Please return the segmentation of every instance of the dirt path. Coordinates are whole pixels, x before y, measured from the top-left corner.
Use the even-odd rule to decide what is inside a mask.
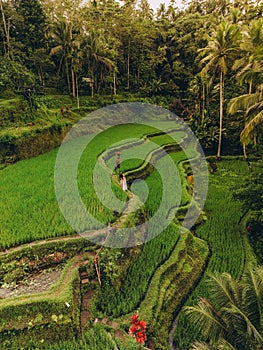
[[[74,235],[66,236],[62,236],[55,238],[46,239],[39,241],[35,241],[28,243],[22,244],[18,246],[13,247],[8,249],[3,250],[5,251],[0,251],[0,255],[4,255],[9,253],[11,252],[18,251],[24,249],[28,247],[32,247],[45,244],[45,243],[52,242],[66,241],[71,240],[78,239],[82,238],[82,236],[78,234]]]

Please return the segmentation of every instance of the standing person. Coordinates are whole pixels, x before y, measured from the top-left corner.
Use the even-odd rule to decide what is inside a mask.
[[[116,160],[116,163],[114,167],[114,169],[116,172],[118,168],[119,170],[120,166],[120,160],[118,157]]]
[[[120,152],[116,152],[116,160],[114,168],[115,171],[120,168],[120,155],[121,153]]]
[[[120,187],[123,188],[123,173],[121,170],[119,174]]]
[[[123,191],[127,191],[128,187],[127,189],[127,183],[126,178],[123,174],[122,181],[122,187]]]

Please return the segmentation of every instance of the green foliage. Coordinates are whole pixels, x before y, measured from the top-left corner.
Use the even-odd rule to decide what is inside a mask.
[[[96,323],[91,329],[87,330],[77,339],[69,340],[65,341],[61,341],[55,344],[49,345],[44,343],[40,344],[41,343],[35,344],[42,350],[105,350],[115,350],[117,345],[119,350],[133,350],[141,348],[131,337],[126,336],[122,336],[122,338],[115,337],[113,333],[108,330],[102,324]],[[27,347],[22,350],[30,350],[32,349]]]
[[[38,239],[55,237],[59,235],[67,235],[73,233],[72,229],[67,224],[59,209],[54,189],[53,176],[57,153],[57,149],[36,158],[20,162],[1,171],[0,176],[1,181],[0,185],[3,201],[1,210],[2,214],[0,247],[4,248],[9,247],[15,244],[24,243]],[[114,215],[113,211],[101,205],[93,185],[93,169],[97,161],[97,156],[103,152],[108,147],[109,143],[116,142],[133,137],[140,137],[152,130],[148,126],[138,125],[135,127],[131,125],[129,127],[120,125],[118,127],[109,129],[95,138],[89,145],[83,153],[79,166],[79,186],[80,194],[89,211],[102,222],[106,224],[114,219]],[[114,191],[125,204],[126,195],[117,185],[113,184]],[[22,146],[29,152],[31,144],[27,143]],[[34,168],[34,172],[30,171]],[[12,219],[16,217],[15,221]]]
[[[173,319],[187,295],[201,275],[208,253],[208,247],[203,241],[192,237],[191,233],[187,233],[181,236],[170,256],[156,271],[148,287],[145,299],[140,305],[140,316],[149,322],[150,339],[152,336],[157,347],[161,349],[167,349],[168,345],[169,331],[172,325]]]
[[[15,3],[16,11],[18,15],[16,23],[16,31],[15,36],[17,41],[18,41],[23,45],[22,50],[25,55],[29,55],[28,59],[36,50],[44,47],[46,43],[45,35],[46,27],[46,17],[43,8],[38,0],[23,0],[25,1]]]
[[[242,186],[237,186],[235,193],[233,195],[234,200],[240,200],[242,204],[241,207],[245,222],[245,226],[251,228],[247,232],[249,236],[250,242],[257,256],[259,263],[262,264],[263,262],[263,256],[262,252],[263,244],[263,238],[262,234],[263,224],[263,214],[262,205],[263,191],[262,168],[262,162],[258,160],[257,162],[248,163],[248,175],[243,182]]]
[[[0,338],[3,345],[3,349],[9,349],[11,344],[14,348],[18,345],[26,348],[31,339],[40,345],[43,341],[48,343],[62,339],[73,338],[79,328],[79,313],[78,311],[79,305],[76,304],[76,298],[73,296],[80,294],[79,285],[79,279],[78,268],[73,266],[70,260],[64,269],[58,282],[55,284],[49,292],[0,300],[0,313],[1,317],[0,328]]]
[[[112,284],[116,279],[120,278],[120,276],[122,272],[118,264],[119,259],[123,256],[123,253],[118,249],[110,249],[104,248],[100,254],[101,260],[100,264],[103,271]]]
[[[216,273],[211,276],[208,282],[211,292],[211,299],[200,298],[196,306],[185,307],[185,311],[193,323],[204,335],[210,344],[216,349],[220,349],[223,344],[228,344],[227,348],[241,350],[245,348],[261,348],[263,344],[262,327],[261,321],[262,315],[262,309],[261,307],[263,295],[263,281],[262,266],[246,271],[242,280],[235,280],[227,273],[220,274]]]
[[[198,120],[197,116],[193,116],[190,121],[190,124],[191,128],[195,134],[200,143],[205,149],[209,148],[215,144],[218,140],[219,136],[219,130],[217,126],[213,126],[211,120],[207,117],[200,121]]]
[[[103,284],[99,299],[97,304],[99,309],[104,312],[116,316],[130,312],[136,308],[146,291],[150,279],[151,279],[156,268],[169,257],[176,244],[179,237],[179,227],[172,222],[161,234],[144,244],[139,255],[133,263],[129,266],[124,280],[120,287],[117,288],[108,282]],[[162,199],[162,192],[157,190],[158,188],[162,189],[162,180],[157,170],[155,170],[147,177],[149,171],[148,164],[148,159],[155,154],[155,148],[149,152],[145,163],[140,166],[140,162],[132,160],[132,164],[138,164],[140,168],[129,171],[128,175],[135,179],[139,177],[143,178],[147,176],[146,181],[149,193],[145,205],[147,217],[153,216],[159,207]],[[178,191],[179,186],[175,186],[173,191],[170,191],[170,197],[167,195],[164,207],[162,207],[162,215],[167,216],[171,207],[176,206],[176,200],[179,196]],[[164,145],[171,142],[170,136],[151,135],[151,141]],[[187,158],[184,152],[176,152],[171,154],[172,161],[177,165]],[[131,154],[137,154],[136,151],[140,150],[141,144],[133,143]],[[165,156],[157,161],[156,169],[162,169]],[[185,206],[188,203],[189,197],[184,192],[182,199]],[[131,168],[131,164],[127,160],[124,170]],[[155,228],[158,229],[158,222]],[[129,303],[124,301],[129,299]],[[127,153],[131,150],[125,150]]]
[[[8,57],[5,57],[1,65],[0,70],[0,90],[4,90],[7,86],[17,92],[21,91],[21,89],[25,86],[31,86],[34,84],[35,78],[34,74],[29,70],[22,64],[9,59]]]
[[[237,184],[242,183],[242,178],[248,174],[248,170],[246,162],[232,158],[221,161],[217,163],[218,170],[210,176],[210,182],[208,194],[205,206],[205,210],[207,213],[207,221],[197,229],[197,236],[208,242],[211,256],[209,260],[207,270],[201,282],[187,301],[187,305],[192,305],[199,296],[205,297],[209,297],[210,293],[205,283],[208,273],[223,272],[228,272],[235,278],[239,278],[242,274],[244,266],[245,251],[242,241],[241,229],[239,222],[241,215],[241,202],[232,200],[233,193],[236,189]],[[199,339],[200,335],[186,319],[184,315],[180,314],[175,336],[176,341],[182,349],[188,349],[191,341]]]
[[[108,283],[103,284],[97,304],[98,309],[101,310],[109,315],[118,316],[130,312],[136,308],[146,291],[149,281],[157,267],[169,256],[177,241],[179,236],[178,231],[178,227],[171,223],[168,228],[156,238],[144,244],[140,254],[128,268],[125,279],[119,289],[115,290],[113,286]]]
[[[86,249],[90,249],[91,247],[89,242],[83,238],[76,238],[69,238],[63,241],[52,241],[39,245],[37,243],[27,247],[22,247],[13,251],[0,255],[0,284],[6,283],[9,284],[13,282],[18,282],[30,274],[36,272],[63,264],[69,259]]]
[[[86,350],[115,350],[115,343],[110,333],[105,330],[101,324],[96,324],[92,329],[88,330],[82,335],[80,339],[76,340],[60,342],[51,346],[47,345],[40,349],[47,350]]]

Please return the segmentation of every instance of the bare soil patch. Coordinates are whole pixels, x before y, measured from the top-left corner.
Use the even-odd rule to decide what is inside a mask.
[[[17,285],[13,286],[4,287],[0,288],[0,298],[8,298],[10,297],[30,294],[45,292],[49,290],[53,284],[57,282],[61,274],[62,270],[60,269],[49,271],[44,271],[38,274],[30,276],[28,279]]]

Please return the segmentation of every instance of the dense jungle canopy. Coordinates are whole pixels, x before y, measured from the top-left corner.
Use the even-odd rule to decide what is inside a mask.
[[[151,98],[157,96],[156,103],[165,106],[169,100],[169,109],[188,121],[205,147],[217,142],[217,153],[220,157],[222,140],[227,139],[227,152],[241,148],[239,136],[243,144],[258,144],[262,129],[262,108],[263,2],[256,0],[211,0],[191,1],[180,10],[172,1],[168,7],[163,4],[154,12],[146,0],[138,1],[134,0],[124,1],[104,0],[100,1],[60,0],[0,0],[0,45],[1,64],[0,71],[0,94],[20,93],[26,88],[32,88],[38,93],[57,91],[74,96],[84,95],[134,93]]]

